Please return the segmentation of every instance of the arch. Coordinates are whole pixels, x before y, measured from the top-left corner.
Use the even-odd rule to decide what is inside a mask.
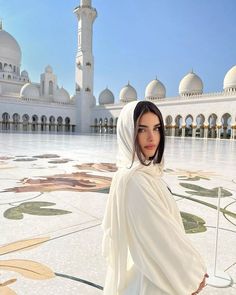
[[[32,125],[31,130],[33,131],[37,131],[38,129],[38,117],[35,113],[32,117]]]
[[[56,121],[55,117],[51,115],[49,118],[49,130],[50,132],[55,131],[55,121]]]
[[[25,122],[27,122],[28,124],[29,120],[29,115],[28,114],[24,114],[22,117],[23,124]]]
[[[60,124],[64,123],[63,122],[63,119],[60,115],[57,119],[57,123]]]
[[[204,136],[204,128],[205,116],[202,114],[198,114],[196,118],[196,122],[197,126],[196,129],[196,137],[198,137],[203,138]]]
[[[42,123],[46,123],[47,121],[47,117],[44,115],[41,116],[41,121]]]
[[[6,112],[5,111],[2,115],[2,130],[10,130],[10,115]]]
[[[192,126],[194,119],[193,121],[193,116],[190,114],[188,114],[185,119],[185,125],[186,123],[185,132],[185,136],[187,137],[191,137],[192,135]]]
[[[173,119],[171,115],[168,115],[165,120],[166,124],[167,126],[168,124],[168,126],[172,124]]]
[[[28,131],[29,119],[29,115],[28,114],[24,114],[22,117],[23,131]]]
[[[32,116],[32,122],[38,123],[38,116],[36,114]]]
[[[65,131],[68,132],[70,131],[70,119],[71,118],[67,117],[65,119]]]
[[[168,136],[175,135],[173,134],[172,133],[172,125],[173,119],[171,115],[168,115],[165,119],[165,134]]]
[[[212,113],[208,118],[208,122],[210,127],[216,126],[217,119],[217,115],[214,113]]]
[[[46,131],[47,127],[47,117],[44,115],[42,115],[41,118],[41,131]]]
[[[180,114],[176,116],[175,119],[175,127],[176,125],[175,132],[175,136],[181,136],[182,134],[182,127],[183,119],[181,115]]]
[[[54,116],[50,116],[49,119],[50,124],[51,123],[55,123],[55,117]]]
[[[14,113],[12,117],[13,118],[13,122],[19,122],[20,120],[20,115],[18,113]]]
[[[57,132],[62,132],[63,131],[62,127],[63,129],[63,119],[60,115],[57,119]]]
[[[12,126],[13,130],[17,131],[19,129],[20,123],[20,115],[18,113],[14,113],[12,117],[13,118],[13,122]]]
[[[2,115],[2,118],[3,122],[8,122],[10,118],[10,115],[6,112],[5,111]]]
[[[203,125],[205,121],[205,116],[203,114],[199,114],[198,116],[197,114],[196,121],[197,127],[203,126]]]
[[[10,74],[7,76],[8,80],[12,79],[11,78],[11,75]]]
[[[53,81],[50,80],[49,83],[49,95],[53,95]]]
[[[208,131],[208,137],[215,138],[217,137],[217,131],[216,127],[217,128],[216,124],[217,120],[217,115],[214,113],[212,113],[208,118],[208,122],[209,126]]]
[[[232,116],[228,113],[224,113],[221,118],[221,120],[222,124],[220,137],[226,139],[226,138],[230,138],[231,136],[232,129],[231,131]]]
[[[3,68],[1,61],[0,64],[0,70],[4,69]]]

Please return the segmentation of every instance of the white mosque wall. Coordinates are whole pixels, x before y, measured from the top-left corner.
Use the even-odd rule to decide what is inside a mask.
[[[24,81],[24,83],[20,82],[14,82],[14,83],[11,81],[1,81],[0,84],[1,82],[2,90],[2,94],[15,93],[15,94],[17,93],[19,94],[22,87],[25,83]]]

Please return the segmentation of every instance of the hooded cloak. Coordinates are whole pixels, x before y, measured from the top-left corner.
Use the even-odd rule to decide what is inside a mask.
[[[118,169],[113,177],[102,226],[104,232],[102,250],[108,265],[103,295],[190,295],[197,290],[206,272],[206,268],[200,255],[192,245],[185,232],[179,211],[175,202],[166,185],[161,178],[162,174],[162,164],[152,164],[148,166],[142,165],[136,156],[131,167],[134,147],[134,129],[133,114],[138,101],[127,103],[121,112],[117,124],[117,136],[118,148],[117,165]]]

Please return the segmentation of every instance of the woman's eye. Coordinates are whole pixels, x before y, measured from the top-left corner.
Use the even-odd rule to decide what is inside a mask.
[[[138,132],[141,133],[145,131],[145,129],[143,128],[138,128]]]
[[[160,132],[160,127],[156,127],[155,129],[154,127],[154,131],[156,131]]]

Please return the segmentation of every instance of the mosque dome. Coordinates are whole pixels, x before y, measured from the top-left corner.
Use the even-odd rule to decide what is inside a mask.
[[[29,78],[28,73],[26,70],[23,70],[21,73],[21,77],[29,79],[27,78]]]
[[[224,80],[224,91],[236,91],[236,65],[232,67],[226,74]]]
[[[53,71],[52,67],[49,65],[47,65],[45,69],[45,73],[52,73]]]
[[[202,94],[203,92],[203,83],[200,77],[193,72],[190,72],[182,79],[179,85],[179,94],[182,96],[186,96],[198,94]]]
[[[21,63],[21,51],[20,47],[18,43],[13,36],[12,36],[7,32],[1,29],[1,26],[0,29],[0,61],[2,62],[11,63],[15,65],[20,65]]]
[[[101,105],[110,104],[114,104],[114,99],[115,101],[113,93],[107,88],[105,89],[100,93],[99,98],[99,104]]]
[[[57,89],[56,93],[54,97],[54,101],[56,102],[65,103],[69,103],[70,101],[70,96],[68,92],[62,87],[58,89]]]
[[[153,100],[165,98],[166,92],[165,85],[164,87],[163,83],[156,79],[154,80],[152,80],[147,86],[145,92],[145,99],[148,100]]]
[[[20,97],[23,98],[35,99],[39,99],[40,95],[39,90],[36,85],[34,85],[31,83],[26,83],[21,89],[20,93]]]
[[[137,93],[134,87],[132,87],[129,83],[121,89],[119,97],[121,102],[128,102],[132,101],[137,100]]]

